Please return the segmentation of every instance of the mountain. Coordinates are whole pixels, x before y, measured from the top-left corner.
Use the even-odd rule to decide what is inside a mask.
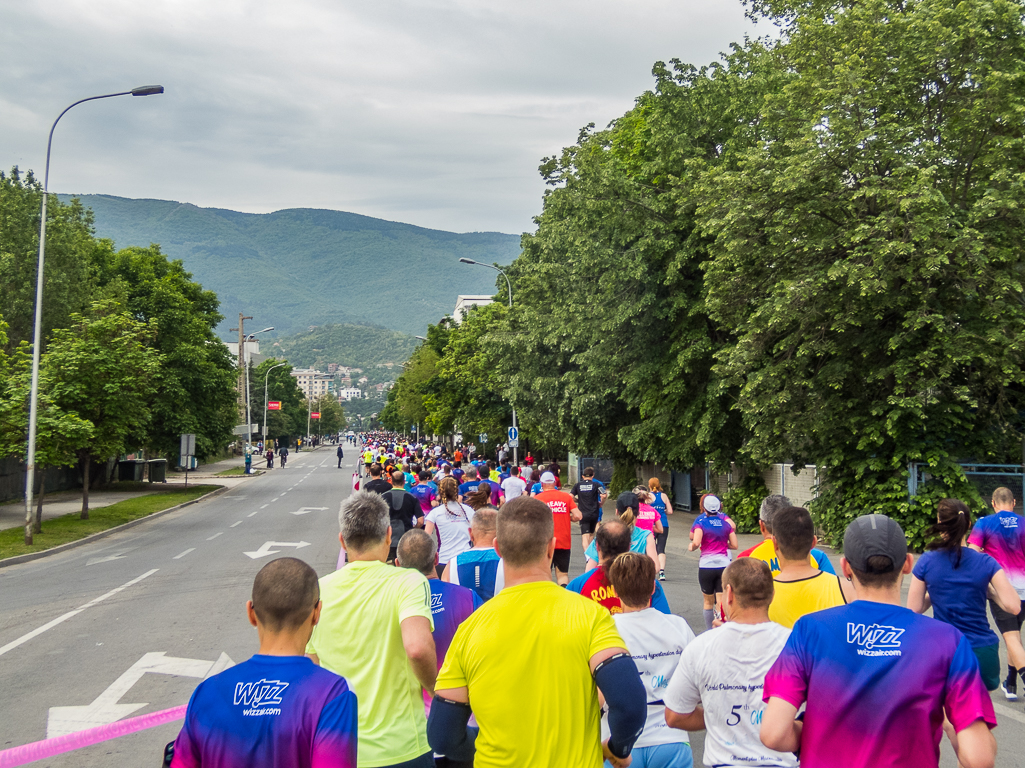
[[[117,248],[156,243],[170,256],[181,260],[197,281],[218,294],[226,320],[218,330],[227,340],[240,312],[253,317],[251,328],[273,326],[284,335],[298,333],[313,325],[367,323],[411,334],[423,334],[427,325],[452,312],[459,294],[494,294],[498,276],[491,270],[460,264],[459,258],[508,265],[519,253],[519,236],[499,233],[451,233],[344,212],[315,209],[287,209],[268,214],[251,214],[170,201],[122,198],[104,195],[76,195],[94,214],[97,237],[113,239]],[[59,195],[64,202],[74,196]]]
[[[268,339],[261,343],[261,354],[285,358],[295,367],[313,367],[326,372],[328,363],[337,363],[342,366],[361,368],[370,375],[377,367],[386,368],[374,381],[394,380],[401,371],[401,363],[407,360],[419,342],[412,336],[387,329],[355,324],[330,324],[288,337],[277,339]]]

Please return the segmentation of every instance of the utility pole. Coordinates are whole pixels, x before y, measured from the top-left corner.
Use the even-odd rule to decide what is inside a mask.
[[[238,327],[229,329],[231,331],[239,331],[238,350],[239,375],[237,388],[238,394],[239,423],[245,423],[247,428],[247,444],[244,450],[244,454],[251,450],[251,434],[248,434],[249,426],[247,382],[248,376],[246,358],[244,349],[245,345],[244,321],[253,317],[244,315],[240,311]]]

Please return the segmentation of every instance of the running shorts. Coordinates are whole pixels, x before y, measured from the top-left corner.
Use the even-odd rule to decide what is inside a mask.
[[[663,532],[655,535],[655,545],[657,554],[664,554],[668,536],[668,526],[663,525]]]
[[[986,646],[972,649],[978,659],[981,676],[987,690],[992,691],[996,690],[999,686],[1001,681],[1001,670],[999,654],[999,643],[994,645]]]
[[[699,583],[702,594],[709,595],[723,592],[722,577],[725,567],[713,568],[698,568]]]
[[[1002,610],[994,601],[990,600],[990,606],[993,619],[1001,634],[1012,632],[1020,632],[1025,621],[1025,600],[1022,601],[1022,606],[1023,612],[1016,616]]]
[[[594,534],[599,521],[597,515],[581,519],[579,523],[581,534]]]
[[[570,564],[571,549],[555,549],[552,562],[554,567],[559,571],[564,573],[568,573]]]

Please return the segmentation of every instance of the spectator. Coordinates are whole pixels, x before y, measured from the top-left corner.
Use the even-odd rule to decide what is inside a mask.
[[[902,576],[911,572],[913,564],[901,526],[884,515],[872,514],[856,518],[845,531],[842,573],[853,582],[857,600],[851,604],[812,613],[798,620],[780,656],[766,675],[762,699],[767,702],[760,734],[763,744],[779,752],[800,752],[801,768],[832,768],[840,759],[846,768],[938,766],[944,717],[949,721],[959,762],[967,768],[992,767],[997,746],[989,729],[996,726],[993,705],[981,679],[977,661],[966,638],[955,627],[917,614],[900,605]],[[803,704],[807,704],[803,722],[794,719]]]
[[[567,586],[568,590],[582,595],[600,604],[614,615],[623,612],[621,600],[609,579],[607,568],[619,555],[632,551],[631,527],[621,520],[609,520],[599,526],[594,543],[599,561],[598,567],[588,571],[571,581]],[[671,611],[661,586],[656,583],[650,604],[657,610],[670,615]]]
[[[773,519],[778,511],[793,506],[786,496],[776,494],[765,497],[761,503],[759,515],[759,527],[764,540],[739,554],[738,557],[754,557],[762,560],[769,565],[774,577],[781,571],[772,541]],[[824,572],[835,575],[835,570],[825,552],[818,548],[813,548],[810,554],[810,565]]]
[[[346,677],[360,696],[358,766],[433,768],[432,754],[426,740],[426,725],[421,688],[432,694],[437,672],[429,586],[422,574],[406,569],[393,568],[385,563],[391,545],[388,505],[380,495],[366,490],[355,492],[344,501],[340,512],[340,541],[348,556],[349,565],[319,580],[324,604],[321,618],[306,649],[315,662]]]
[[[810,552],[817,542],[812,519],[808,510],[798,507],[788,507],[776,513],[773,522],[773,545],[781,570],[775,578],[775,595],[769,610],[769,619],[791,629],[798,618],[813,612],[841,605],[856,598],[849,582],[844,585],[837,576],[823,572],[811,565]]]
[[[318,668],[302,654],[321,615],[320,591],[315,570],[295,558],[278,558],[258,571],[246,609],[249,622],[257,628],[260,646],[257,655],[206,680],[195,689],[188,705],[183,726],[174,744],[170,768],[200,768],[207,765],[222,768],[274,768],[301,764],[313,768],[352,768],[357,765],[357,702],[345,679],[325,669]]]
[[[408,531],[414,528],[423,526],[424,522],[421,514],[421,508],[417,498],[405,490],[405,474],[397,469],[391,475],[392,488],[382,495],[389,508],[390,523],[393,534],[392,542],[396,542]],[[396,544],[392,544],[389,551],[388,562],[394,562],[396,553]]]
[[[747,765],[793,768],[799,763],[794,755],[766,749],[759,738],[759,725],[763,714],[762,689],[765,676],[786,643],[790,630],[769,620],[768,610],[774,594],[770,567],[758,558],[743,558],[731,563],[723,573],[725,624],[703,633],[685,648],[664,696],[665,720],[669,727],[690,731],[706,730],[703,751],[703,762],[707,767]]]
[[[442,573],[442,581],[457,583],[472,590],[484,601],[489,600],[504,587],[504,569],[500,558],[494,548],[497,509],[485,506],[476,511],[471,521],[470,536],[473,547],[451,558]]]
[[[644,729],[634,748],[633,759],[641,765],[653,768],[689,768],[693,763],[688,736],[667,726],[663,693],[672,678],[684,649],[696,638],[685,619],[652,608],[652,596],[658,585],[655,564],[646,556],[638,553],[626,552],[617,556],[607,567],[609,580],[622,604],[622,611],[612,617],[637,667],[648,698],[647,716]],[[608,722],[603,718],[602,738],[608,737]]]
[[[442,754],[464,752],[473,736],[466,727],[472,710],[481,728],[476,744],[475,766],[599,766],[603,754],[617,768],[625,765],[645,722],[646,697],[639,676],[609,613],[596,604],[565,592],[550,581],[550,564],[556,547],[552,510],[539,500],[521,495],[498,512],[496,550],[505,560],[506,588],[463,623],[456,634],[439,677],[440,684],[430,713],[430,743]],[[604,743],[599,740],[599,713],[596,686],[604,693],[609,712],[610,738]]]

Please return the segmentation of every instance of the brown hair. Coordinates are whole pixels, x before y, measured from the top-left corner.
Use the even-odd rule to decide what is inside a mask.
[[[731,586],[740,608],[765,608],[771,603],[774,593],[774,587],[772,573],[767,563],[759,559],[751,557],[742,557],[732,562],[724,571],[722,577],[723,584]]]
[[[254,610],[261,625],[272,632],[296,629],[304,623],[320,600],[318,576],[311,566],[295,558],[283,557],[266,564],[258,573],[254,580],[251,598]]]
[[[439,490],[439,496],[442,501],[446,503],[455,501],[458,502],[458,484],[454,477],[445,477],[440,482],[438,486]]]
[[[971,527],[971,512],[965,503],[958,499],[947,498],[940,501],[937,505],[937,522],[927,532],[936,537],[926,545],[928,550],[947,550],[951,552],[956,552],[954,567],[958,568],[960,564],[964,539]]]
[[[655,564],[649,556],[633,552],[627,552],[617,556],[607,568],[606,573],[621,602],[632,608],[648,607],[654,591],[656,574]]]
[[[490,506],[491,492],[491,484],[482,480],[477,490],[468,494],[464,498],[464,502],[476,511],[486,506]]]
[[[659,480],[657,477],[651,477],[648,482],[648,487],[651,492],[656,494],[664,492]]]
[[[519,496],[506,503],[499,511],[497,517],[497,540],[502,557],[510,566],[517,567],[530,565],[546,557],[547,548],[554,534],[554,523],[551,509],[538,499],[526,496]]]

